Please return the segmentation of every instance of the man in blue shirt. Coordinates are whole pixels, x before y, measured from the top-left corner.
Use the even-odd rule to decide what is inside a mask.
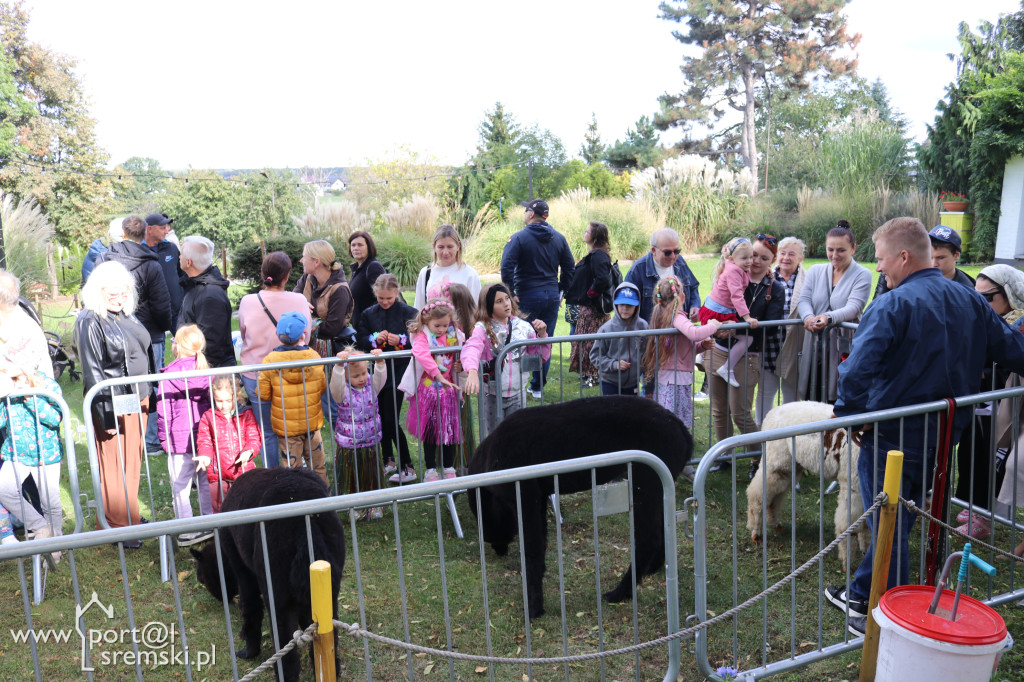
[[[874,234],[878,271],[885,275],[892,289],[868,308],[854,337],[850,357],[839,365],[838,399],[833,412],[840,417],[978,393],[983,366],[992,360],[1017,373],[1024,373],[1024,336],[1012,330],[991,308],[982,296],[947,278],[932,264],[929,234],[917,218],[896,218],[879,227]],[[933,414],[865,425],[854,435],[861,448],[857,464],[862,498],[867,509],[883,485],[886,451],[901,450],[904,454],[900,495],[923,506],[925,489],[930,481],[938,433],[938,418]],[[856,635],[864,632],[874,558],[873,542],[850,582],[849,594],[844,586],[827,587],[826,598],[844,611],[849,607],[849,630]],[[889,587],[909,583],[909,535],[916,516],[903,511],[896,531],[889,573]],[[956,412],[952,442],[957,442],[971,415],[967,409]]]
[[[545,200],[523,201],[525,227],[511,236],[504,248],[501,263],[501,277],[529,322],[539,318],[546,323],[549,336],[554,336],[558,311],[563,293],[568,290],[575,269],[575,261],[565,238],[546,222],[549,208]],[[550,364],[548,360],[543,362],[542,372],[533,372],[530,384],[530,395],[540,400]]]
[[[633,264],[626,276],[624,281],[631,283],[641,291],[640,317],[650,323],[653,310],[653,295],[658,281],[665,276],[674,275],[686,288],[685,306],[691,318],[695,321],[701,305],[701,300],[698,289],[699,284],[680,253],[678,233],[674,230],[667,227],[655,231],[651,238],[651,250]]]

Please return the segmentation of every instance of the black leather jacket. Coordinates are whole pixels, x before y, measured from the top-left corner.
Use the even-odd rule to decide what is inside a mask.
[[[83,379],[83,387],[85,394],[95,385],[103,380],[128,376],[128,343],[138,347],[140,343],[138,337],[148,340],[149,334],[136,317],[117,313],[108,313],[105,319],[92,311],[83,309],[77,318],[74,329],[74,340],[81,363]],[[101,391],[93,400],[93,416],[98,426],[107,430],[115,428],[115,418],[110,391]],[[137,384],[128,384],[114,387],[114,393],[119,395],[137,392],[142,400],[151,394],[154,388],[149,382],[144,382]],[[143,349],[148,360],[148,374],[156,372],[148,342]],[[150,408],[154,408],[155,402],[150,399]]]

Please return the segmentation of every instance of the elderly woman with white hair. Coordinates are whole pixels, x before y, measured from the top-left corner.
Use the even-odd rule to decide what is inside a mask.
[[[155,373],[149,333],[134,315],[137,304],[135,280],[121,263],[110,261],[97,265],[81,292],[82,308],[74,327],[74,339],[82,366],[84,393],[103,380]],[[138,503],[138,492],[144,443],[143,438],[150,409],[152,384],[141,382],[117,386],[99,392],[91,405],[97,447],[102,500],[107,521],[112,528],[141,524]],[[138,401],[138,412],[121,409],[115,412],[113,404],[114,396],[134,395]],[[138,548],[142,541],[124,542],[125,548]]]
[[[214,243],[207,238],[193,235],[184,238],[181,248],[180,266],[186,277],[181,280],[184,293],[176,328],[189,324],[196,324],[202,332],[206,340],[206,356],[211,367],[228,367],[236,365],[231,329],[232,309],[227,293],[229,283],[213,263]]]
[[[774,406],[775,398],[781,386],[783,404],[795,401],[797,397],[798,352],[802,348],[804,329],[802,325],[791,325],[783,328],[783,341],[773,369],[767,367],[762,375],[756,409],[756,422],[760,425],[765,415]],[[786,292],[784,310],[785,319],[795,320],[800,319],[798,306],[807,272],[802,264],[805,256],[805,244],[801,239],[790,236],[782,239],[778,244],[777,264],[774,269],[775,279],[785,284]]]

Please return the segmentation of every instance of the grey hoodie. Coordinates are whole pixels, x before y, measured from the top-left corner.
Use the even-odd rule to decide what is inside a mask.
[[[610,383],[625,388],[632,388],[638,386],[643,351],[648,337],[637,336],[623,338],[601,339],[595,341],[590,352],[590,360],[598,368],[601,381]],[[645,330],[649,328],[648,323],[639,316],[639,306],[635,310],[634,315],[627,320],[621,319],[617,307],[611,319],[599,328],[599,333]],[[619,360],[627,360],[630,364],[629,369],[619,370]],[[624,287],[637,288],[629,283],[623,283],[616,291]]]

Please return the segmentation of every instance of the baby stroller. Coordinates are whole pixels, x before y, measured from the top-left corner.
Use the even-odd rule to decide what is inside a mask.
[[[46,339],[55,379],[59,381],[65,370],[69,371],[69,376],[72,382],[78,382],[81,378],[81,373],[75,369],[75,363],[71,355],[63,345],[59,334],[42,329]],[[41,318],[30,301],[23,297],[19,297],[18,304],[41,328],[43,327]]]

